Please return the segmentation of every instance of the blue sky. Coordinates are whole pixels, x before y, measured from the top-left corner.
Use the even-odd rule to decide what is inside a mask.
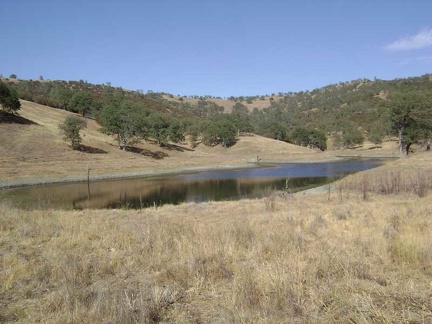
[[[181,1],[167,0],[118,1],[110,0],[0,0],[1,41],[0,60],[0,72],[5,78],[14,72],[20,79],[37,79],[41,74],[45,79],[74,80],[86,80],[92,83],[106,83],[132,90],[153,91],[184,95],[213,95],[222,97],[308,90],[339,82],[362,78],[390,79],[422,75],[432,72],[432,0],[365,0],[361,1],[323,0],[308,1],[256,0]]]

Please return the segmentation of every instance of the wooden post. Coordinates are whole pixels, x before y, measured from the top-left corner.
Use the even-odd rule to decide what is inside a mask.
[[[87,181],[88,195],[88,199],[90,199],[90,168],[91,167],[87,166]]]

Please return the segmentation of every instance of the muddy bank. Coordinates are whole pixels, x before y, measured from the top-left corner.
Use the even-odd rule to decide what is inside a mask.
[[[250,160],[245,163],[235,163],[219,165],[212,165],[190,166],[174,168],[138,170],[127,172],[101,173],[97,173],[97,169],[90,169],[90,181],[115,180],[133,178],[148,178],[153,177],[174,175],[207,171],[228,170],[261,167],[268,167],[275,164],[284,164],[291,163],[302,164],[339,162],[362,158],[370,158],[369,156],[365,157],[353,156],[332,156],[328,157],[318,158],[277,159],[279,160],[267,159],[261,159],[257,161]],[[0,180],[0,189],[8,189],[35,185],[83,182],[88,180],[86,173],[60,177],[31,177],[14,179]],[[313,192],[319,191],[324,191],[329,190],[315,188]],[[390,158],[387,156],[381,156],[375,158]]]
[[[142,171],[122,172],[95,174],[90,169],[90,181],[115,180],[120,179],[135,178],[142,177],[142,178],[173,175],[188,173],[207,171],[225,170],[256,167],[256,164],[248,163],[246,164],[235,164],[202,166],[165,169],[155,169]],[[8,189],[35,185],[52,184],[79,182],[83,182],[88,180],[86,173],[81,175],[74,175],[63,177],[41,177],[16,179],[0,180],[0,189]]]

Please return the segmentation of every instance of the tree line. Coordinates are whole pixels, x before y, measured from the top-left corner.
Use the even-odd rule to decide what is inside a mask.
[[[226,113],[222,107],[206,97],[201,97],[196,103],[167,101],[161,94],[152,92],[147,93],[128,91],[106,85],[92,85],[82,81],[76,82],[61,81],[57,82],[22,81],[3,85],[22,99],[29,100],[74,112],[97,119],[102,126],[101,131],[116,136],[120,149],[125,149],[139,139],[152,138],[161,146],[182,141],[188,136],[193,147],[197,144],[231,146],[242,133],[252,133],[317,149],[326,150],[329,136],[335,148],[351,148],[361,144],[366,138],[376,145],[380,144],[385,137],[398,136],[402,152],[408,153],[414,142],[430,147],[431,94],[432,75],[425,75],[420,77],[387,81],[377,80],[372,81],[364,79],[332,85],[310,91],[294,93],[282,93],[278,100],[272,100],[269,107],[262,109],[255,108],[251,113],[240,100],[235,102],[231,113]],[[235,99],[246,99],[241,97]]]

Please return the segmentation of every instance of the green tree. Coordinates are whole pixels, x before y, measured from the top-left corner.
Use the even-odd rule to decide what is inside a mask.
[[[225,117],[224,117],[214,121],[206,122],[203,126],[203,143],[208,146],[220,144],[224,147],[229,147],[235,144],[236,142],[237,129],[234,124]]]
[[[18,97],[24,100],[32,101],[33,99],[33,93],[32,84],[30,81],[24,80],[17,84],[16,89]]]
[[[58,85],[55,85],[51,90],[49,94],[49,98],[53,106],[66,110],[71,99],[73,95],[73,93],[71,90],[62,88]]]
[[[371,142],[377,147],[377,145],[382,144],[384,138],[386,134],[386,130],[384,126],[381,122],[378,122],[373,124],[368,134],[368,140]]]
[[[357,145],[361,145],[364,141],[364,138],[361,132],[355,124],[351,122],[347,121],[346,121],[340,126],[342,134],[341,137],[342,146],[345,148],[352,148]]]
[[[201,129],[197,122],[193,123],[190,123],[187,127],[187,134],[189,135],[190,141],[192,148],[195,148],[197,145],[198,139],[201,133]]]
[[[65,119],[63,123],[58,126],[61,134],[62,134],[65,141],[70,141],[72,149],[76,150],[80,148],[82,139],[80,135],[80,131],[87,126],[86,121],[76,116],[70,116]]]
[[[17,75],[16,74],[12,74],[8,77],[12,79],[17,79]]]
[[[290,138],[293,143],[297,145],[313,148],[317,148],[323,151],[327,149],[327,138],[324,132],[314,129],[303,127],[296,127],[291,134]]]
[[[160,113],[153,113],[148,116],[147,121],[149,136],[155,138],[159,146],[164,146],[170,142],[178,143],[184,139],[183,132],[183,128],[181,124],[178,120],[171,118]]]
[[[16,92],[1,81],[0,82],[0,104],[5,111],[7,112],[14,113],[18,111],[21,107],[21,105]]]
[[[232,112],[233,113],[235,113],[246,114],[247,116],[248,112],[247,107],[243,104],[239,102],[236,102],[233,107]]]
[[[101,132],[110,135],[116,135],[117,137],[119,148],[125,151],[128,145],[130,145],[138,141],[142,138],[146,136],[145,117],[146,117],[144,111],[137,106],[127,101],[121,101],[103,106],[100,117],[102,125]]]
[[[229,120],[234,124],[237,129],[239,134],[237,135],[240,135],[240,133],[245,133],[252,132],[253,128],[251,124],[249,115],[246,112],[242,111],[233,111],[229,116]]]
[[[397,94],[391,98],[390,107],[390,118],[393,131],[398,135],[400,156],[404,156],[404,150],[408,156],[411,145],[420,140],[430,137],[432,132],[432,101],[430,96],[427,96],[423,93],[411,91]]]
[[[337,150],[341,148],[342,146],[342,136],[340,134],[336,133],[333,136],[333,149],[337,149]]]
[[[81,92],[76,92],[71,98],[68,104],[68,106],[72,111],[81,113],[83,117],[84,116],[92,109],[93,105],[93,99],[91,93],[87,92],[79,91]]]

